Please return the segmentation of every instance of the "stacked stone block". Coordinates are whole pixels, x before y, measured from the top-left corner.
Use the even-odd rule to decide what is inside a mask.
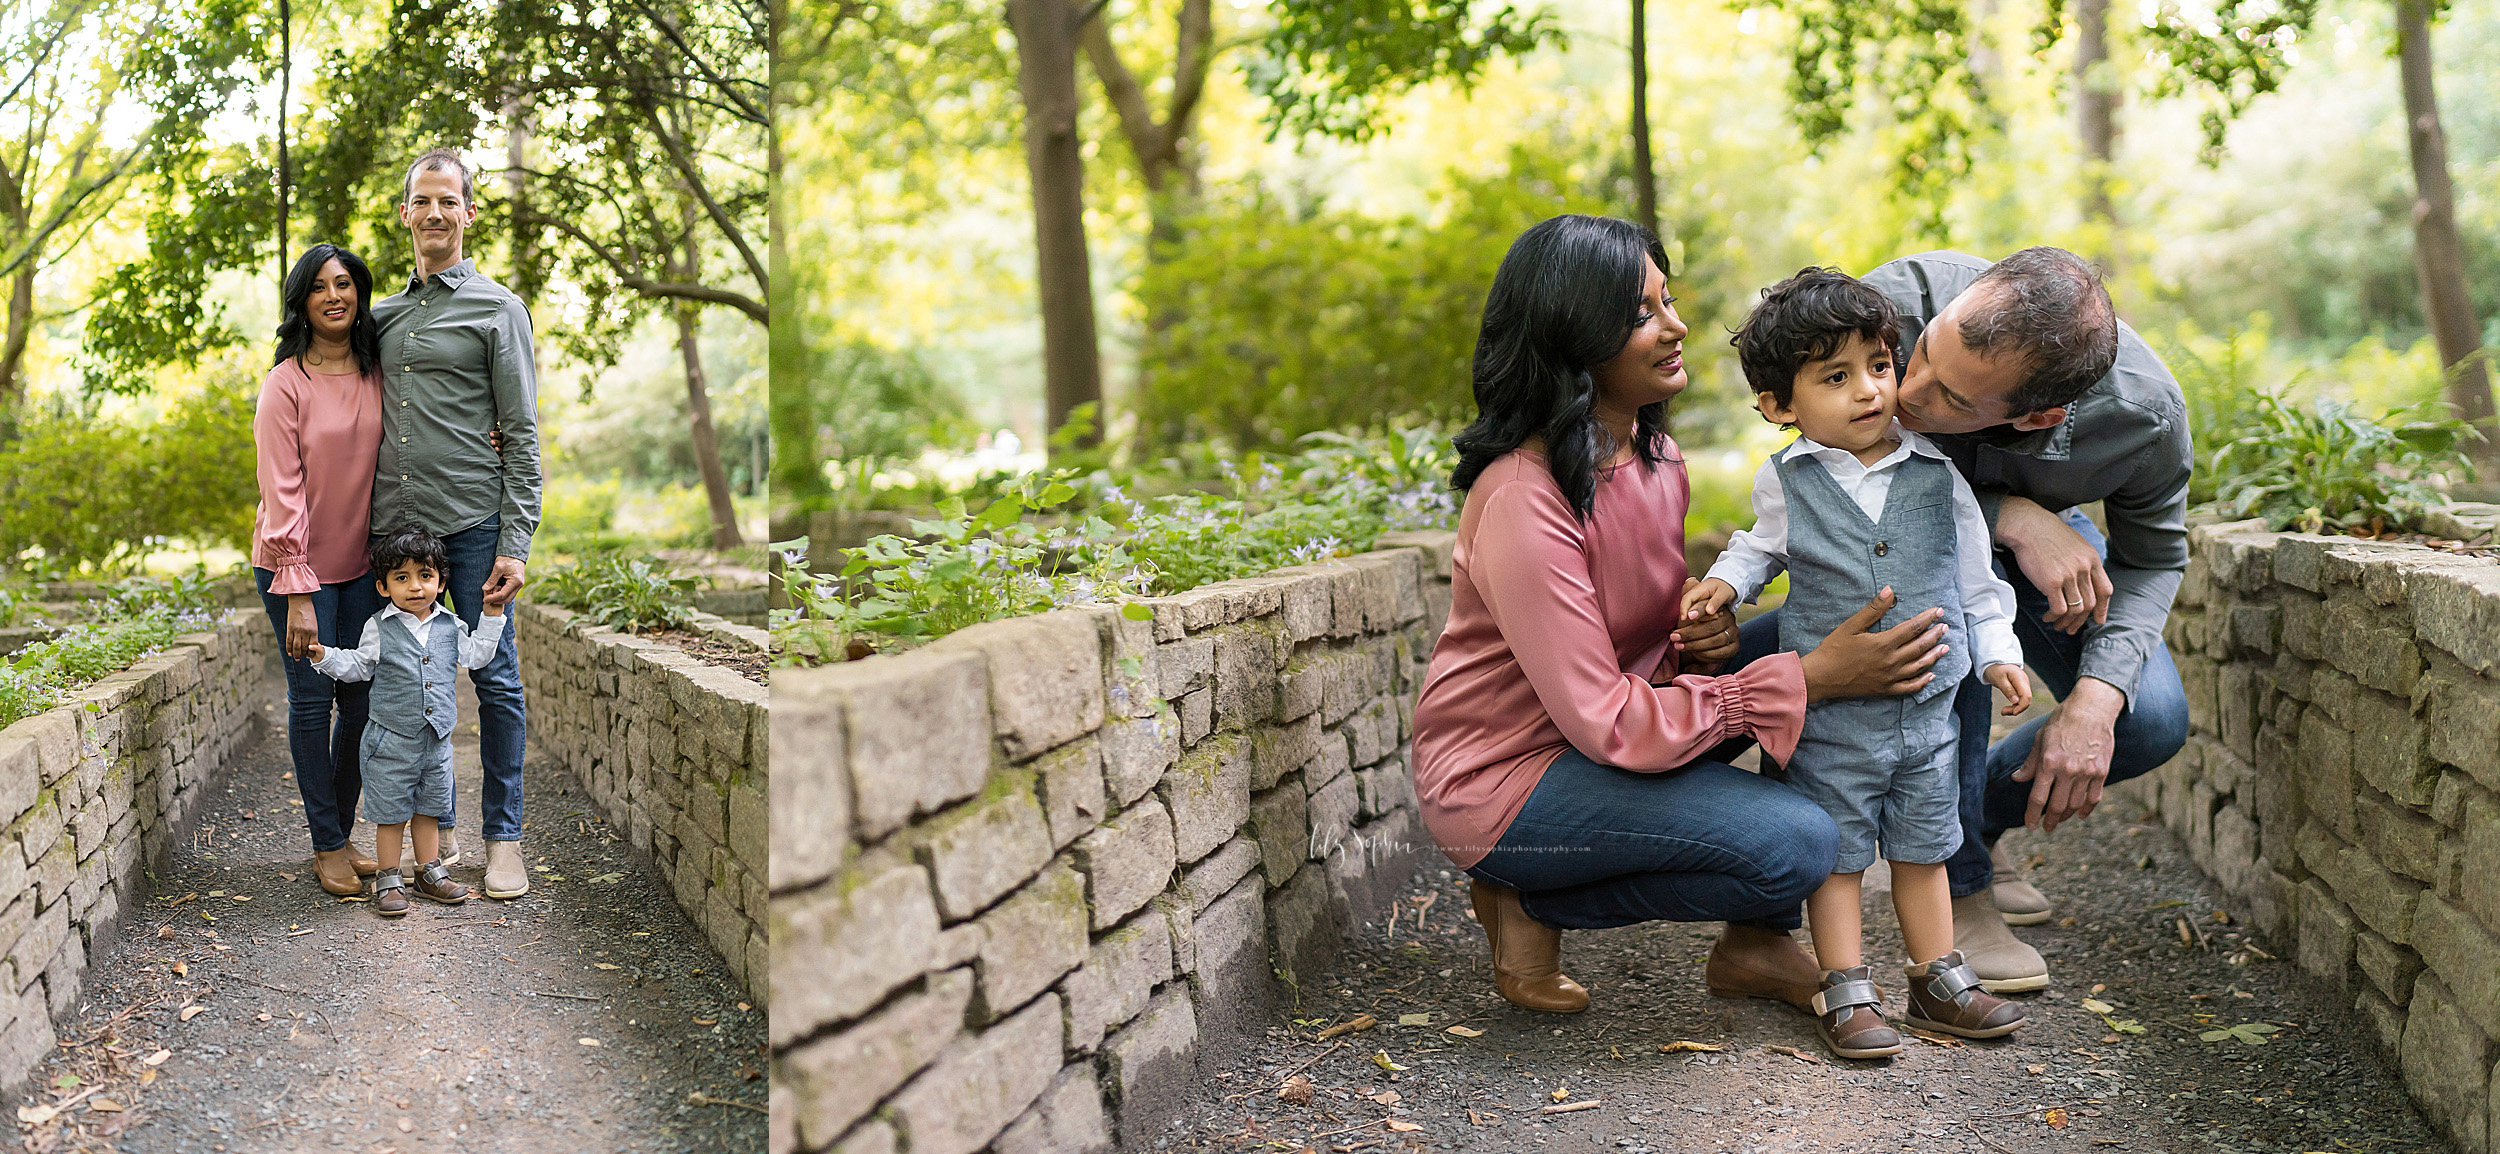
[[[2188,694],[2195,732],[2176,760],[2127,787],[2156,807],[2206,872],[2248,904],[2260,926],[2308,971],[2354,1002],[2428,1114],[2468,1152],[2500,1150],[2500,819],[2500,564],[2411,546],[2265,531],[2251,522],[2198,527],[2191,534],[2192,561],[2166,632]]]
[[[769,700],[767,688],[727,669],[701,662],[673,645],[591,624],[565,608],[522,602],[512,609],[534,753],[553,758],[580,781],[600,815],[635,847],[650,854],[680,905],[722,957],[728,969],[760,1003],[768,999],[765,958]],[[770,640],[764,632],[698,613],[695,627],[710,636],[762,652]]]
[[[89,961],[108,944],[123,911],[145,901],[144,866],[161,862],[196,810],[212,777],[236,749],[258,737],[275,639],[265,615],[257,608],[226,611],[209,630],[179,637],[164,650],[73,694],[67,703],[0,729],[0,1087],[13,1095],[57,1042],[53,1021],[76,1007]]]
[[[1214,1059],[1260,1021],[1271,999],[1319,971],[1352,921],[1377,911],[1411,872],[1425,843],[1411,782],[1411,716],[1423,669],[1448,612],[1450,533],[1387,537],[1376,552],[1150,599],[1150,621],[1099,606],[984,624],[910,652],[777,675],[771,808],[773,1151],[1076,1153],[1145,1141],[1176,1105],[1202,1059]]]

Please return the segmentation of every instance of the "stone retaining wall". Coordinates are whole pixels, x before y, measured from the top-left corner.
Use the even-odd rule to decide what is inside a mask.
[[[1424,663],[1448,613],[1450,533],[1385,538],[1377,552],[1151,599],[1152,621],[1133,621],[1108,608],[1069,610],[977,626],[915,651],[777,675],[772,819],[772,1151],[1061,1154],[1147,1144],[1207,1061],[1217,1061],[1330,958],[1344,929],[1387,903],[1428,849],[1411,788],[1409,726]]]
[[[176,639],[167,649],[73,693],[67,703],[0,729],[0,953],[0,1090],[12,1097],[57,1042],[53,1020],[76,1007],[89,961],[110,943],[123,911],[147,899],[143,868],[161,863],[230,753],[261,735],[270,665],[278,648],[266,614],[256,607],[222,612],[213,628]]]
[[[2202,868],[2249,905],[2261,927],[2305,968],[2354,1001],[2428,1115],[2470,1153],[2500,1147],[2500,834],[2500,564],[2411,546],[2267,532],[2247,522],[2196,528],[2191,534],[2192,561],[2166,633],[2188,692],[2195,733],[2176,760],[2126,787],[2156,806]]]
[[[681,905],[757,1002],[767,1001],[765,965],[767,753],[770,709],[767,688],[727,669],[702,662],[670,644],[596,626],[559,607],[523,602],[513,608],[533,750],[559,761],[581,782],[601,815],[637,848],[650,853]],[[761,651],[769,641],[764,632],[699,614],[699,631]]]

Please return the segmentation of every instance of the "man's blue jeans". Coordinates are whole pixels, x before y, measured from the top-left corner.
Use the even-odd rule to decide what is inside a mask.
[[[306,658],[284,656],[289,708],[288,734],[291,757],[314,849],[322,853],[346,847],[362,790],[360,743],[367,725],[370,681],[340,682],[314,670]],[[315,610],[320,645],[355,649],[364,628],[384,603],[369,574],[346,582],[326,583],[308,595]],[[274,572],[255,567],[255,580],[283,651],[290,596],[270,593]]]
[[[2048,717],[2035,718],[1992,747],[1987,741],[1997,704],[1977,669],[1958,687],[1954,709],[1960,722],[1959,810],[1964,836],[1962,848],[1946,862],[1951,892],[1956,898],[1979,892],[1994,881],[1989,851],[2005,831],[2023,825],[2032,783],[2012,779],[2025,763]],[[2189,724],[2184,687],[2165,645],[2149,654],[2128,705],[2113,726],[2113,751],[2107,783],[2114,784],[2137,777],[2169,761],[2185,743]],[[2027,663],[2060,701],[2071,693],[2080,675],[2083,636],[2055,631],[2043,618],[2048,601],[2025,577],[2005,549],[1995,553],[1995,570],[2015,589],[2014,629]],[[1730,669],[1777,650],[1778,612],[1773,610],[1740,627],[1740,650]],[[2062,517],[2106,559],[2108,546],[2101,532],[2077,510]]]
[[[1838,831],[1826,812],[1785,785],[1718,762],[1699,760],[1665,773],[1642,773],[1600,765],[1573,749],[1553,763],[1494,849],[1467,872],[1480,879],[1520,890],[1523,908],[1537,921],[1560,928],[1595,929],[1654,921],[1735,921],[1778,931],[1800,926],[1799,904],[1831,875]]]
[[[482,835],[486,841],[519,841],[523,816],[522,770],[527,726],[514,629],[508,620],[495,658],[469,674],[479,702],[479,725],[482,771]],[[471,631],[476,628],[483,610],[482,595],[495,560],[499,536],[499,516],[491,516],[481,524],[443,537],[450,569],[447,591],[457,616]],[[456,820],[456,788],[452,816],[440,824],[449,830]]]

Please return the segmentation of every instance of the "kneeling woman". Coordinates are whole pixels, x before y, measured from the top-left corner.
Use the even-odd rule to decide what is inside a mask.
[[[1678,627],[1689,484],[1675,442],[1664,433],[1666,403],[1688,384],[1680,348],[1687,331],[1665,295],[1667,258],[1655,237],[1627,221],[1564,215],[1534,226],[1511,246],[1488,296],[1473,365],[1478,419],[1458,435],[1454,486],[1466,492],[1452,566],[1453,606],[1414,715],[1415,779],[1425,821],[1444,853],[1474,877],[1474,907],[1491,943],[1498,991],[1517,1006],[1554,1013],[1584,1010],[1588,994],[1560,970],[1559,931],[1663,920],[1729,922],[1710,952],[1704,978],[1714,994],[1776,998],[1809,1010],[1820,972],[1789,932],[1834,863],[1836,828],[1823,810],[1786,786],[1709,758],[1720,743],[1749,738],[1782,760],[1795,748],[1808,700],[1914,690],[1941,651],[1934,610],[1882,634],[1865,632],[1889,602],[1870,606],[1809,655],[1775,654],[1722,678],[1703,675],[1736,651],[1733,620],[1724,615]]]

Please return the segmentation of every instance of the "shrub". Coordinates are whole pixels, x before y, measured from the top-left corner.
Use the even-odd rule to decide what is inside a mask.
[[[0,664],[0,728],[59,704],[66,692],[131,665],[182,634],[205,626],[205,616],[157,603],[128,619],[73,625],[51,640],[30,645]]]
[[[126,571],[169,538],[199,545],[247,545],[258,497],[251,423],[254,401],[251,381],[235,373],[209,379],[200,390],[175,402],[162,420],[152,425],[125,425],[65,410],[29,413],[14,442],[0,444],[0,565],[36,566],[56,571]]]
[[[542,599],[578,612],[598,624],[631,632],[693,627],[693,596],[700,579],[674,574],[666,563],[625,555],[620,552],[600,552],[558,568],[533,583]]]
[[[2471,468],[2460,446],[2473,432],[2453,417],[2433,417],[2434,406],[2416,406],[2365,419],[2340,400],[2320,400],[2308,407],[2292,404],[2275,392],[2256,395],[2254,430],[2221,446],[2211,457],[2218,508],[2232,516],[2262,518],[2273,531],[2296,526],[2307,532],[2367,527],[2372,532],[2409,523],[2440,496],[2426,481],[2433,473]]]

